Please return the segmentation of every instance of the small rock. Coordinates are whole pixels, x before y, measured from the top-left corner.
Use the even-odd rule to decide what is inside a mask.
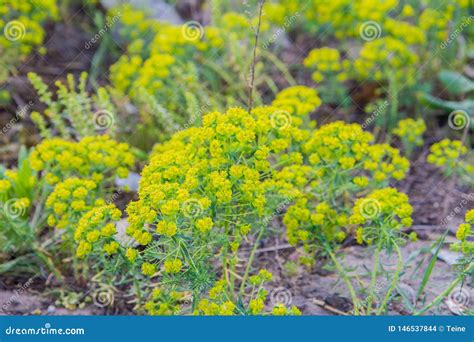
[[[450,265],[454,265],[454,264],[458,263],[459,259],[462,258],[462,254],[460,253],[454,252],[447,250],[440,250],[438,254],[438,259],[439,259],[445,262]]]
[[[141,176],[140,175],[136,173],[130,172],[128,177],[126,178],[116,178],[115,181],[116,186],[120,187],[121,188],[126,188],[130,191],[136,192],[138,191],[139,183]]]
[[[116,237],[119,242],[126,245],[131,244],[135,244],[132,238],[126,234],[126,230],[128,226],[128,223],[126,219],[120,219],[116,224],[117,233]]]
[[[148,0],[101,0],[102,4],[107,8],[110,8],[124,4],[128,4],[132,5],[135,9],[143,10],[152,18],[162,21],[166,21],[170,23],[175,25],[179,25],[183,23],[183,21],[173,6],[170,5],[161,0],[156,0],[152,1]]]

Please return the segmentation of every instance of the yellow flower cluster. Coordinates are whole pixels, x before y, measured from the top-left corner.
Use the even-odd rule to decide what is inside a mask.
[[[162,53],[169,54],[180,57],[189,57],[191,53],[208,50],[214,48],[220,48],[223,44],[223,40],[218,30],[214,27],[204,28],[196,28],[189,27],[185,24],[176,26],[170,24],[163,23],[162,22],[157,34],[151,44],[151,56]],[[198,36],[202,34],[202,39]]]
[[[374,139],[372,135],[368,132],[364,132],[359,124],[348,124],[342,121],[338,121],[323,126],[313,132],[311,136],[303,146],[303,151],[308,158],[309,164],[318,169],[316,174],[320,177],[324,177],[327,174],[332,174],[340,168],[348,173],[365,170],[377,182],[383,182],[391,178],[398,180],[403,179],[409,168],[409,161],[400,155],[399,150],[393,148],[386,144],[370,144]]]
[[[304,27],[311,31],[316,31],[322,33],[321,36],[328,36],[328,33],[332,33],[336,38],[341,39],[349,37],[356,37],[359,33],[361,23],[372,21],[378,22],[382,25],[391,12],[395,10],[397,6],[397,0],[367,0],[353,1],[349,0],[327,1],[310,0],[312,1],[301,0],[297,1],[279,1],[281,5],[285,6],[287,13],[303,12],[305,20]]]
[[[302,146],[305,164],[286,167],[277,173],[277,177],[295,185],[296,187],[308,189],[306,194],[296,199],[295,203],[289,207],[284,216],[283,221],[287,229],[287,236],[290,243],[295,245],[301,242],[309,254],[318,245],[319,241],[341,242],[346,236],[346,227],[348,223],[349,201],[359,191],[372,188],[379,188],[385,186],[391,178],[399,180],[404,177],[409,168],[409,163],[407,159],[401,156],[398,150],[386,144],[372,144],[374,137],[369,133],[363,131],[361,126],[357,124],[349,124],[339,121],[322,126],[315,130]]]
[[[78,142],[73,142],[58,138],[46,139],[36,146],[30,157],[30,163],[32,168],[37,171],[45,171],[44,177],[51,184],[55,184],[62,180],[72,176],[86,176],[98,183],[105,179],[103,178],[111,175],[123,178],[127,178],[129,168],[133,166],[135,161],[133,155],[129,150],[129,146],[125,143],[119,143],[111,139],[107,136],[96,136],[92,137],[86,137]]]
[[[132,42],[157,32],[160,26],[160,23],[154,19],[148,17],[144,11],[136,10],[131,4],[125,4],[119,7],[111,9],[110,14],[112,16],[119,16],[122,24],[119,28],[120,35],[124,37],[129,41]]]
[[[349,223],[357,225],[363,225],[367,223],[384,225],[392,229],[398,230],[403,227],[410,227],[413,222],[411,216],[413,212],[413,207],[408,203],[409,199],[406,194],[398,192],[397,189],[388,187],[374,191],[365,197],[357,199],[352,210],[352,214],[349,218]],[[363,241],[370,242],[376,237],[369,234],[362,236]],[[361,227],[355,232],[358,236],[358,242],[361,242]]]
[[[453,16],[454,6],[447,5],[446,9],[441,10],[430,8],[426,8],[421,14],[419,18],[419,25],[422,30],[431,38],[435,39],[435,41],[441,41],[447,39],[449,31],[449,23]]]
[[[130,57],[126,55],[121,56],[117,63],[111,66],[111,80],[116,88],[125,93],[129,92],[132,96],[142,88],[153,94],[164,86],[165,80],[170,76],[171,70],[171,66],[175,63],[175,59],[172,55],[164,54],[155,54],[144,62],[141,57],[135,55]]]
[[[398,0],[361,0],[353,3],[356,16],[358,18],[361,20],[370,20],[378,22],[382,22],[388,15],[391,11],[395,10],[398,3]]]
[[[158,132],[161,128],[168,133],[173,132],[177,126],[191,126],[198,121],[195,116],[196,108],[210,107],[211,102],[214,109],[226,108],[242,104],[242,96],[246,90],[242,82],[232,82],[232,75],[243,74],[242,70],[247,70],[247,46],[253,45],[254,27],[257,23],[258,18],[235,12],[220,12],[217,5],[213,10],[220,13],[211,21],[213,25],[202,25],[193,21],[186,22],[182,25],[175,25],[162,21],[152,22],[146,14],[129,6],[115,8],[114,12],[123,12],[120,32],[129,43],[127,52],[110,69],[111,84],[118,90],[117,95],[129,98],[139,109],[145,120],[149,118],[149,106],[156,113],[152,119],[158,123]],[[260,29],[261,39],[269,42],[273,38],[268,34],[273,32],[269,29],[274,23],[289,20],[284,14],[284,7],[278,4],[267,4],[268,8],[279,12],[263,16]],[[221,96],[216,96],[216,91],[224,92]],[[263,64],[257,63],[257,72]]]
[[[117,232],[114,222],[117,222],[123,213],[112,204],[107,205],[103,204],[99,206],[96,206],[84,214],[79,221],[74,233],[74,239],[78,245],[76,250],[76,254],[79,258],[83,258],[94,250],[94,247],[98,247],[99,252],[104,252],[108,255],[112,255],[118,252],[120,245],[114,238],[114,236]]]
[[[387,18],[384,23],[384,30],[391,36],[401,41],[410,46],[415,45],[419,45],[423,46],[426,42],[427,38],[423,29],[417,26],[411,24],[407,22],[394,19],[390,18]]]
[[[392,77],[395,80],[401,85],[413,85],[416,80],[415,76],[417,71],[417,66],[419,59],[417,55],[411,51],[409,46],[400,40],[390,37],[384,37],[365,43],[358,58],[354,62],[354,69],[357,75],[363,79],[372,78],[378,81],[385,81]]]
[[[199,302],[198,307],[194,315],[217,316],[230,316],[235,314],[236,306],[233,302],[229,300],[225,301],[220,304],[214,302],[207,299],[204,299]]]
[[[3,179],[0,179],[0,199],[2,194],[6,195],[10,191],[14,193],[18,191],[23,194],[32,192],[35,188],[37,180],[36,176],[32,170],[27,159],[20,164],[20,170],[12,169],[8,169],[3,172]]]
[[[125,232],[141,245],[158,245],[163,254],[153,256],[149,253],[141,255],[137,250],[126,251],[128,260],[140,264],[145,275],[154,275],[157,268],[162,268],[161,277],[184,281],[181,286],[189,288],[187,277],[196,265],[203,265],[221,249],[236,254],[242,240],[251,232],[251,228],[256,229],[262,224],[253,224],[271,215],[278,205],[279,199],[295,195],[294,187],[285,181],[274,178],[272,162],[285,156],[288,161],[298,159],[298,155],[286,154],[293,144],[299,145],[306,136],[302,130],[292,125],[281,127],[274,124],[273,116],[281,110],[276,107],[257,107],[250,113],[240,108],[233,108],[224,113],[212,112],[202,117],[202,127],[192,128],[178,132],[167,142],[156,146],[149,164],[143,170],[139,190],[139,200],[128,205],[127,209],[129,226]],[[305,92],[296,92],[296,96],[306,96]]]
[[[397,127],[393,131],[394,134],[399,137],[403,144],[406,150],[410,153],[414,146],[423,146],[423,135],[426,130],[426,125],[423,119],[419,119],[415,120],[411,118],[409,118],[399,121]]]
[[[1,181],[0,179],[0,194],[6,193],[11,187],[12,185],[10,181],[6,179],[2,179]]]
[[[39,2],[32,0],[17,1],[15,0],[4,0],[0,5],[0,30],[2,34],[0,37],[0,48],[7,51],[7,54],[13,50],[16,55],[12,56],[13,57],[22,59],[30,53],[34,47],[39,46],[43,41],[45,35],[45,31],[41,26],[47,19],[58,19],[58,7],[55,0],[46,0]]]
[[[455,251],[459,251],[463,253],[470,258],[471,262],[474,254],[474,242],[470,241],[470,240],[474,235],[472,228],[474,224],[474,209],[467,211],[465,218],[465,223],[460,224],[456,233],[456,238],[460,241],[451,245],[451,248]]]
[[[352,18],[347,14],[351,12],[352,0],[327,1],[323,2],[312,0],[311,2],[305,1],[281,1],[279,2],[288,8],[288,13],[295,13],[304,8],[306,9],[303,14],[308,23],[309,29],[313,29],[319,30],[325,27],[330,27],[336,37],[341,38],[349,36],[353,36],[353,32],[354,28]]]
[[[294,124],[298,126],[303,122],[297,117],[306,117],[314,111],[321,105],[321,101],[316,90],[305,86],[294,86],[292,87],[286,88],[278,93],[272,103],[272,106],[277,107],[286,112],[292,116],[296,116]]]
[[[437,143],[433,144],[430,148],[430,153],[427,158],[428,162],[444,169],[447,171],[457,167],[461,157],[467,153],[467,148],[463,145],[461,141],[457,140],[452,141],[448,139],[444,139]]]
[[[209,299],[203,299],[199,301],[197,308],[194,313],[196,315],[217,315],[228,316],[236,314],[236,310],[237,306],[233,302],[229,300],[226,291],[226,281],[222,279],[217,281],[214,285],[209,291]]]
[[[301,198],[293,205],[289,207],[283,219],[283,222],[287,229],[287,236],[290,244],[295,245],[299,242],[303,243],[305,250],[309,252],[311,249],[311,245],[314,241],[323,237],[329,241],[335,241],[340,242],[345,239],[346,235],[343,229],[347,222],[347,215],[343,213],[339,213],[325,202],[321,202],[312,208],[313,204],[306,198]]]
[[[251,298],[247,308],[238,307],[230,298],[229,293],[226,292],[226,281],[222,279],[216,282],[209,292],[209,299],[202,299],[199,303],[194,313],[196,315],[205,315],[210,316],[220,315],[225,316],[229,315],[242,314],[260,315],[264,314],[265,303],[267,298],[267,292],[263,287],[264,284],[272,280],[273,276],[268,270],[261,269],[258,274],[254,275],[249,278],[249,282],[252,286],[252,293],[248,296]],[[301,315],[301,313],[295,305],[290,308],[281,303],[276,303],[272,309],[271,314],[276,315]]]
[[[59,229],[63,229],[67,227],[72,227],[76,224],[83,214],[97,205],[103,204],[103,200],[96,200],[97,192],[96,194],[97,184],[91,180],[85,180],[77,178],[69,178],[55,185],[53,192],[48,197],[46,203],[46,207],[51,213],[48,217],[47,221],[48,225],[52,227],[54,226]]]
[[[179,259],[169,259],[164,262],[164,272],[169,273],[175,274],[180,272],[182,268],[182,261]]]
[[[174,290],[170,291],[166,291],[163,289],[155,288],[152,293],[149,299],[145,304],[145,308],[150,315],[171,315],[180,314],[182,310],[186,307],[186,303],[190,300],[188,299],[189,295],[185,292],[176,291]]]
[[[129,48],[129,55],[124,55],[110,69],[112,84],[122,92],[134,96],[142,88],[154,95],[158,90],[167,91],[163,88],[165,81],[172,82],[170,78],[174,69],[178,70],[173,78],[179,77],[182,64],[189,62],[189,55],[197,59],[199,54],[214,49],[221,48],[224,42],[222,33],[216,27],[208,27],[204,28],[198,26],[176,25],[149,19],[143,11],[133,9],[129,4],[113,10],[120,11],[126,14],[121,16],[122,24],[121,33],[131,42]],[[150,32],[154,37],[150,43],[143,40],[143,37],[150,36]]]
[[[348,69],[348,60],[341,61],[339,51],[336,49],[325,47],[324,48],[314,49],[310,51],[310,52],[303,62],[305,66],[313,70],[315,70],[312,75],[313,80],[318,83],[329,77],[335,77],[339,81],[344,81],[347,77],[347,73],[344,71]]]

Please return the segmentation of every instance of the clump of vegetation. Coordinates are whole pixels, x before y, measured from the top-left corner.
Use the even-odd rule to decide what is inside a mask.
[[[472,80],[462,74],[465,62],[472,59],[471,46],[460,38],[473,34],[464,24],[471,8],[466,0],[439,5],[401,1],[259,1],[256,7],[215,0],[203,3],[202,23],[192,20],[178,24],[151,18],[145,10],[126,5],[109,10],[117,25],[99,31],[98,48],[89,73],[69,74],[49,86],[40,71],[26,73],[43,107],[10,123],[34,121],[40,137],[35,146],[21,147],[16,161],[0,166],[0,274],[11,277],[38,276],[55,278],[56,303],[69,309],[82,308],[91,301],[87,294],[104,289],[118,296],[118,304],[139,314],[164,315],[301,315],[300,307],[273,294],[283,277],[289,284],[316,267],[335,273],[351,299],[346,312],[355,315],[381,315],[391,313],[392,303],[402,299],[405,310],[415,315],[431,312],[473,273],[473,210],[468,210],[450,247],[458,255],[449,284],[430,299],[424,295],[448,231],[428,249],[426,266],[413,299],[407,300],[401,284],[413,258],[402,253],[407,244],[416,242],[417,208],[420,201],[409,186],[420,164],[431,164],[459,194],[472,185],[473,161],[471,138]],[[18,4],[9,0],[0,5],[0,24],[1,84],[35,49],[44,54],[45,22],[60,20],[55,0],[37,4],[28,0]],[[285,263],[274,269],[258,256],[269,241],[285,242],[274,247],[292,250]],[[365,272],[347,260],[349,245],[370,256],[371,265]],[[103,54],[113,37],[124,48],[120,57],[113,48],[106,59]],[[97,11],[97,27],[105,13],[96,3],[88,3],[88,10]],[[98,69],[107,63],[108,74],[98,78]],[[449,110],[448,120],[432,118]],[[448,91],[436,98],[439,84]],[[454,26],[466,29],[455,31],[460,39],[452,39]],[[303,51],[307,41],[318,43]],[[385,266],[385,259],[393,263],[389,271]],[[77,288],[67,289],[69,279]],[[295,63],[287,61],[297,55]]]

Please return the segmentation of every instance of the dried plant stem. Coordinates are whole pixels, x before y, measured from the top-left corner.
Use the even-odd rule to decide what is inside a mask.
[[[253,104],[253,93],[255,78],[255,71],[257,55],[258,40],[260,31],[263,8],[263,7],[265,0],[260,0],[259,3],[259,10],[258,23],[255,32],[255,36],[253,54],[253,58],[251,68],[251,79],[248,87],[249,89],[248,111],[250,112],[252,110]]]

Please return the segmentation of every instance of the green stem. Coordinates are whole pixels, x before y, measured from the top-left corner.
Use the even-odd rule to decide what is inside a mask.
[[[394,243],[395,249],[397,253],[398,262],[397,263],[397,268],[392,280],[391,286],[387,292],[385,297],[383,301],[376,311],[376,315],[380,315],[382,311],[383,311],[389,300],[398,282],[399,278],[403,265],[403,257],[400,249],[398,245],[399,244]]]
[[[285,64],[280,61],[277,56],[276,56],[268,50],[262,49],[261,53],[263,57],[267,58],[268,60],[274,64],[277,69],[281,72],[290,86],[295,86],[297,83],[289,71]]]
[[[350,293],[352,299],[354,310],[354,315],[359,315],[358,299],[357,297],[353,286],[345,271],[338,261],[336,257],[329,246],[325,246],[325,248],[331,259],[335,265],[338,272],[341,277],[346,284],[347,287]]]
[[[375,295],[375,286],[377,278],[377,273],[378,269],[381,250],[381,243],[379,242],[383,241],[380,239],[375,252],[374,258],[374,262],[371,275],[371,280],[369,290],[369,295],[367,301],[367,314],[370,314],[372,307],[373,300]]]
[[[241,287],[240,285],[239,295],[243,294],[245,289],[245,285],[250,272],[251,266],[253,262],[257,248],[265,230],[263,226],[262,225],[252,248],[251,253],[248,260],[243,278],[242,277]]]
[[[390,114],[388,120],[387,126],[389,133],[395,122],[398,116],[398,88],[395,76],[391,75],[389,77],[389,88],[390,98],[392,102],[391,106],[390,107]]]
[[[61,273],[56,267],[54,263],[41,248],[41,247],[35,245],[33,248],[34,250],[35,255],[39,258],[56,277],[59,282],[63,283],[64,279]]]
[[[232,274],[229,279],[229,275],[228,262],[229,264],[228,257],[228,249],[226,245],[224,252],[223,253],[223,259],[224,273],[225,279],[230,289],[230,292],[233,298],[234,294],[234,286],[235,288],[234,281]],[[230,223],[227,219],[225,222],[225,236],[228,237],[229,235],[229,225]],[[226,216],[230,215],[230,207],[226,207]]]
[[[439,295],[431,302],[421,309],[413,314],[414,315],[420,315],[424,313],[430,309],[434,306],[440,303],[445,297],[449,295],[456,286],[465,278],[465,273],[469,273],[473,270],[474,266],[474,263],[471,263],[466,272],[460,275],[450,283],[450,285]]]

